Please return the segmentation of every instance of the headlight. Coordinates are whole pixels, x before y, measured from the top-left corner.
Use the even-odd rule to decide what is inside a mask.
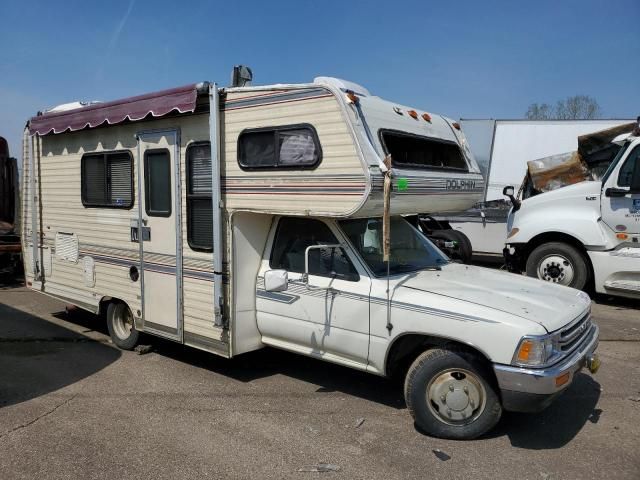
[[[524,337],[520,342],[514,356],[513,363],[521,366],[540,367],[551,363],[560,355],[560,351],[558,345],[559,334],[552,334],[554,335]]]

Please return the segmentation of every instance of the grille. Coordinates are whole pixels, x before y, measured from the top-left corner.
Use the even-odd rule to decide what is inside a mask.
[[[590,330],[592,321],[590,311],[588,313],[568,326],[568,327],[561,331],[559,342],[560,351],[564,353],[568,353],[575,349],[582,341],[586,336]]]

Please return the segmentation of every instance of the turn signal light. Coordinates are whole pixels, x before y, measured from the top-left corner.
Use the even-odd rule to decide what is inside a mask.
[[[452,125],[455,129],[460,130],[461,130],[461,127],[459,123],[457,122],[453,122]]]
[[[559,387],[566,384],[569,380],[570,376],[570,372],[567,372],[563,374],[557,377],[556,376],[555,383],[556,387]]]
[[[418,119],[418,115],[416,111],[414,110],[410,110],[407,112],[409,116],[417,120]]]
[[[353,91],[349,90],[347,90],[346,93],[346,95],[349,101],[354,104],[358,104],[359,100],[358,98]]]
[[[519,361],[524,362],[528,361],[533,349],[534,345],[532,341],[528,340],[524,340],[521,345],[517,356]]]
[[[622,240],[627,240],[629,238],[628,234],[624,233],[617,233],[616,235],[617,239]]]
[[[507,238],[510,238],[517,234],[519,232],[519,228],[515,227],[510,230],[510,231]]]
[[[432,118],[428,113],[423,113],[422,116],[423,119],[431,124]]]

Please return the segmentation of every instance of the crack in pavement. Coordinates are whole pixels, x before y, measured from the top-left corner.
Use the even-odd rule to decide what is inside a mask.
[[[41,419],[50,415],[58,409],[63,406],[67,404],[79,394],[74,394],[74,395],[66,399],[51,409],[38,416],[34,419],[26,423],[17,426],[10,430],[9,430],[2,434],[0,434],[0,438],[7,436],[14,432],[28,427],[32,425]]]

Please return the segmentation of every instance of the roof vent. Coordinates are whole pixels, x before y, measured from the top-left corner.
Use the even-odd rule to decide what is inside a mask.
[[[249,86],[253,78],[252,71],[249,67],[242,65],[235,65],[233,69],[231,80],[231,87],[242,87]]]
[[[103,103],[100,101],[77,101],[58,105],[52,108],[45,111],[45,113],[54,113],[61,112],[78,109],[96,104]]]

